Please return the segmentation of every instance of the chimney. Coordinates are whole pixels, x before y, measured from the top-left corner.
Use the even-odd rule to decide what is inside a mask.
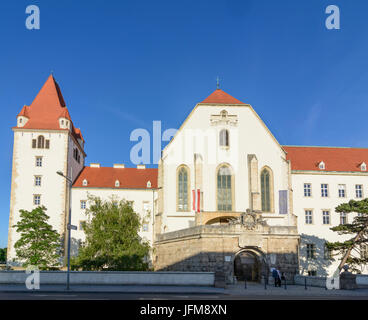
[[[139,164],[138,166],[137,164],[137,169],[145,169],[146,168],[145,165],[141,164]]]
[[[90,163],[90,167],[93,168],[100,168],[100,163]]]
[[[125,168],[125,165],[123,164],[114,164],[113,167],[116,168]]]

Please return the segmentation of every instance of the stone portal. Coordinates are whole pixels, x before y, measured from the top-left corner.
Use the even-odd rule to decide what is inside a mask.
[[[269,275],[268,273],[271,267],[275,267],[285,273],[287,280],[293,280],[294,275],[298,273],[298,255],[299,237],[296,226],[269,226],[246,218],[246,223],[242,224],[214,225],[202,225],[158,235],[154,244],[155,250],[153,258],[154,269],[166,271],[192,271],[215,272],[225,274],[226,283],[233,283],[236,278],[242,279],[246,277],[248,281],[258,281]]]

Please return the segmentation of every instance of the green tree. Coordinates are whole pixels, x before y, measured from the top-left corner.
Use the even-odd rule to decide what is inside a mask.
[[[7,259],[7,248],[0,248],[0,263],[5,263]]]
[[[49,216],[44,212],[47,210],[44,206],[40,206],[30,211],[24,210],[20,210],[20,220],[13,226],[20,235],[19,239],[14,245],[17,257],[23,262],[23,266],[26,267],[30,265],[38,266],[41,270],[53,268],[59,264],[61,242],[60,241],[60,236],[57,231],[53,230],[52,226],[48,224]]]
[[[148,270],[148,263],[145,261],[149,254],[150,248],[148,242],[141,239],[138,233],[141,223],[138,214],[134,212],[131,202],[123,200],[121,201],[115,201],[112,199],[108,201],[104,201],[97,197],[90,196],[89,201],[90,205],[86,212],[89,217],[89,222],[83,222],[83,229],[86,236],[86,240],[81,246],[77,257],[72,259],[72,265],[73,269],[94,270],[110,270],[119,271],[130,270],[141,271]]]
[[[368,263],[368,256],[365,249],[368,244],[368,199],[358,201],[351,200],[347,203],[343,203],[336,207],[335,211],[339,213],[359,213],[350,224],[343,224],[330,228],[331,230],[336,232],[340,235],[352,235],[347,241],[327,242],[327,247],[334,252],[334,255],[342,255],[342,258],[338,268],[340,271],[344,265],[348,264],[351,269],[355,271],[359,271],[358,267]]]

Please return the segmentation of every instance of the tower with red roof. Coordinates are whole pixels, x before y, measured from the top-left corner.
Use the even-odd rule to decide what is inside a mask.
[[[51,74],[33,101],[31,105],[23,107],[17,117],[17,124],[12,129],[14,133],[13,159],[12,164],[11,196],[9,226],[16,224],[19,219],[20,209],[31,210],[40,205],[44,205],[47,209],[47,213],[50,217],[50,222],[61,235],[65,234],[69,200],[69,186],[66,180],[55,173],[60,170],[74,181],[84,166],[84,160],[86,155],[84,151],[84,140],[80,129],[75,127],[58,84]],[[19,237],[14,228],[9,228],[8,241],[8,260],[11,261],[15,257],[14,244]]]

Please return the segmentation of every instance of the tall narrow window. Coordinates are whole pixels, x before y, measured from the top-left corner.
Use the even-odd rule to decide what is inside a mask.
[[[316,249],[315,244],[307,244],[307,259],[315,259],[316,251]]]
[[[328,225],[330,224],[330,211],[326,210],[323,210],[322,212],[323,218],[322,216],[323,220],[323,224]]]
[[[328,197],[328,184],[321,184],[321,197]]]
[[[309,183],[304,183],[304,197],[311,197],[311,184]]]
[[[340,215],[340,224],[342,225],[347,224],[347,214],[343,212],[341,212]]]
[[[232,176],[230,168],[226,166],[221,166],[218,171],[217,176],[217,197],[218,211],[232,211]]]
[[[305,223],[308,224],[312,224],[313,222],[313,215],[312,210],[305,210]]]
[[[43,136],[38,136],[37,141],[37,148],[44,148],[45,140]]]
[[[36,139],[32,139],[32,148],[36,148],[37,146],[37,140]]]
[[[35,176],[35,186],[41,186],[41,176]]]
[[[39,195],[34,195],[33,197],[33,201],[34,205],[40,205],[41,203],[41,196]]]
[[[363,196],[363,194],[362,185],[357,185],[355,186],[356,192],[356,198],[362,198]]]
[[[324,249],[324,258],[325,260],[329,260],[332,259],[332,250],[328,248],[327,244],[325,244]]]
[[[38,167],[42,167],[42,157],[36,157],[36,166]]]
[[[267,169],[263,169],[261,173],[261,197],[262,211],[265,212],[270,212],[271,210],[271,175],[269,170]]]
[[[228,130],[224,129],[220,131],[220,146],[223,146],[228,147],[229,145],[229,134]]]
[[[177,176],[178,190],[178,203],[177,207],[178,211],[182,211],[186,212],[189,211],[189,200],[188,202],[189,196],[189,190],[188,183],[189,179],[188,175],[188,171],[186,167],[183,166],[179,168]]]
[[[338,197],[343,198],[347,197],[346,196],[346,186],[343,184],[339,184],[338,187]]]

